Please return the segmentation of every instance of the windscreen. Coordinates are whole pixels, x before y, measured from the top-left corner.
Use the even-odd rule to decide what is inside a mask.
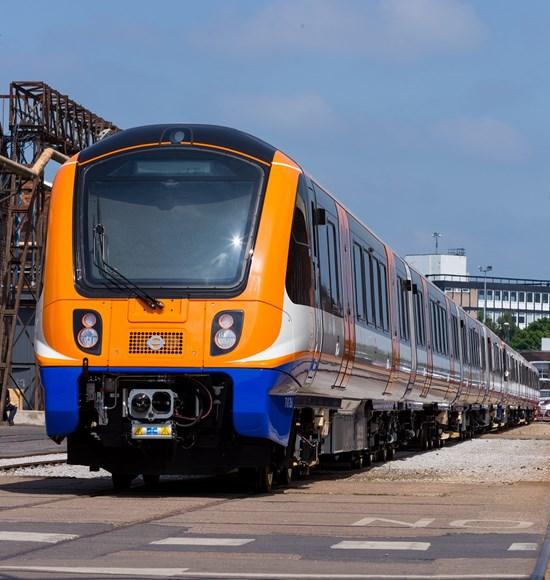
[[[251,249],[265,171],[254,163],[229,155],[181,147],[177,148],[164,147],[120,155],[96,163],[85,169],[81,180],[80,219],[82,278],[86,286],[103,287],[110,285],[105,275],[107,266],[115,269],[136,285],[153,288],[233,288],[242,283]]]

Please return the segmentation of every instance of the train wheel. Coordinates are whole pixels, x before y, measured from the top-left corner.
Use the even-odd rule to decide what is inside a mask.
[[[294,478],[295,480],[295,471],[293,467],[286,465],[288,466],[283,466],[278,470],[277,477],[277,483],[284,485],[289,485]]]
[[[266,466],[258,468],[257,479],[257,493],[271,493],[273,488],[274,473],[271,466]]]
[[[131,474],[123,472],[113,472],[111,476],[112,478],[112,483],[114,491],[119,492],[128,491],[135,476]]]
[[[423,428],[420,437],[420,449],[424,451],[429,449],[429,442],[427,429]]]
[[[271,493],[273,487],[274,473],[271,466],[263,466],[258,468],[243,468],[239,469],[239,473],[243,481],[250,486],[252,493]]]
[[[159,485],[160,479],[160,475],[156,474],[143,474],[142,476],[144,483],[144,485],[148,488],[153,489],[158,487]]]

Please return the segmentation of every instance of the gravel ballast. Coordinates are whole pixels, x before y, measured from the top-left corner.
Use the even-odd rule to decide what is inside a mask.
[[[440,449],[419,453],[398,453],[395,460],[354,473],[352,479],[358,481],[391,481],[404,480],[435,481],[465,483],[477,482],[498,483],[513,483],[523,481],[550,482],[550,424],[536,424],[464,442],[454,443]],[[90,472],[86,466],[57,465],[44,465],[0,470],[0,477],[63,478],[94,479],[111,477],[106,471]],[[19,458],[23,464],[26,458]]]
[[[520,440],[508,439],[477,439],[451,445],[438,450],[399,457],[394,461],[374,467],[356,477],[368,480],[421,480],[465,483],[474,482],[501,483],[512,483],[520,481],[550,481],[550,440]]]

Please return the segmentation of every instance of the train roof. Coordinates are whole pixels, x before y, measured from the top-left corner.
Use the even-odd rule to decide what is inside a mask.
[[[78,156],[78,161],[82,163],[117,150],[129,148],[163,143],[172,141],[176,143],[199,143],[222,147],[242,152],[270,164],[275,154],[278,149],[260,139],[242,131],[227,127],[203,124],[157,124],[132,128],[118,132],[81,151]]]

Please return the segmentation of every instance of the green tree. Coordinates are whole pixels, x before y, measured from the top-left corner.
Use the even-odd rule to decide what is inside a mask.
[[[496,322],[497,329],[496,331],[497,335],[508,343],[511,344],[518,332],[519,328],[516,323],[514,317],[511,313],[507,312],[497,319],[497,324]]]
[[[478,310],[477,319],[481,322],[485,324],[490,330],[496,333],[497,333],[498,330],[497,325],[490,317],[485,318],[485,321],[484,319],[482,310]]]
[[[541,346],[541,339],[544,337],[550,337],[550,318],[543,318],[533,322],[524,329],[517,331],[510,343],[511,347],[517,350],[540,350]]]
[[[477,315],[478,320],[485,323],[485,325],[502,339],[509,343],[513,340],[519,330],[512,313],[506,313],[495,321],[488,317],[483,321],[483,311],[479,310]]]

